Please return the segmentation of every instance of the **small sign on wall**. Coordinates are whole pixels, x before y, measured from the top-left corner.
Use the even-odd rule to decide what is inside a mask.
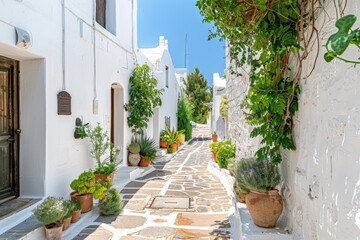
[[[58,92],[57,99],[58,115],[71,115],[71,97],[69,93],[65,91]]]

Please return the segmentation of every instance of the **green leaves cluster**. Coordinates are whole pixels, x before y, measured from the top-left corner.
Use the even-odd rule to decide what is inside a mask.
[[[234,65],[230,70],[231,74],[241,75],[239,69],[248,65],[252,67],[249,73],[250,88],[242,106],[244,106],[248,123],[255,127],[250,136],[255,137],[260,136],[262,140],[262,147],[255,153],[259,159],[270,158],[274,164],[282,161],[280,148],[294,150],[295,146],[292,139],[293,118],[298,108],[298,95],[300,91],[298,83],[299,75],[295,74],[291,77],[289,65],[289,58],[292,53],[296,54],[301,48],[298,42],[298,32],[299,20],[301,16],[297,0],[272,1],[262,0],[198,0],[196,4],[204,18],[204,22],[211,22],[215,25],[208,39],[218,37],[222,40],[227,40],[229,44],[229,54]]]
[[[68,210],[64,203],[64,200],[60,199],[61,198],[51,197],[52,196],[48,197],[40,204],[33,210],[33,212],[36,218],[45,225],[57,225],[62,224],[62,221],[65,215],[67,214]]]
[[[208,117],[209,111],[209,107],[205,104],[212,101],[211,93],[209,92],[209,88],[207,85],[207,81],[201,73],[199,69],[195,68],[194,72],[189,74],[186,82],[185,83],[186,88],[185,92],[187,99],[191,106],[192,110],[192,120],[198,123],[202,123],[202,124],[206,123]]]
[[[118,191],[114,188],[110,188],[106,193],[106,196],[105,194],[106,201],[99,201],[99,208],[101,215],[106,215],[104,216],[113,215],[120,213],[123,207],[121,200],[121,197]]]
[[[129,127],[132,128],[132,132],[138,134],[143,134],[148,125],[148,120],[153,114],[153,109],[158,106],[161,106],[161,96],[163,92],[163,89],[157,89],[157,80],[150,73],[150,67],[145,64],[140,66],[136,66],[130,78],[129,84],[130,84],[129,90],[129,94],[130,98],[128,103],[124,106],[125,110],[129,112],[127,119]]]
[[[338,29],[338,32],[330,36],[325,46],[327,51],[324,56],[324,58],[327,62],[331,62],[332,60],[336,58],[349,63],[360,64],[360,56],[357,61],[349,60],[340,57],[346,50],[349,46],[351,44],[355,46],[360,50],[360,29],[351,30],[352,26],[353,26],[357,19],[355,15],[347,15],[337,20],[335,25]]]
[[[225,170],[228,166],[228,160],[233,158],[235,157],[236,145],[231,143],[231,140],[225,140],[227,141],[219,142],[218,148],[218,152],[217,156],[218,164],[220,168],[225,168]]]
[[[185,136],[185,140],[187,141],[191,139],[192,137],[192,126],[190,120],[191,122],[191,113],[190,109],[187,104],[185,100],[186,99],[181,99],[178,104],[178,108],[177,117],[178,130],[184,130]]]

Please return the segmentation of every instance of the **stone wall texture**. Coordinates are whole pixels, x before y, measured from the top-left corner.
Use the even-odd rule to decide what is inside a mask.
[[[287,221],[288,230],[294,235],[295,239],[316,240],[335,240],[360,239],[360,67],[336,60],[327,64],[322,57],[325,52],[323,46],[331,34],[335,32],[336,10],[332,1],[325,1],[325,10],[318,12],[317,26],[320,31],[320,44],[319,55],[314,72],[307,78],[301,80],[301,93],[299,103],[299,110],[296,116],[295,138],[297,150],[292,152],[284,151],[281,169],[283,180],[280,187],[285,203],[284,213]],[[246,125],[240,104],[245,95],[247,86],[246,77],[232,79],[228,78],[228,92],[230,104],[229,111],[229,134],[237,143],[239,156],[252,155],[258,146],[258,140],[249,138],[250,127]],[[360,26],[360,1],[348,1],[345,14],[355,14],[358,18],[355,28]],[[317,44],[314,44],[313,52],[303,64],[303,76],[308,75],[313,66],[316,55]],[[349,49],[344,56],[357,60],[360,54],[356,49]]]

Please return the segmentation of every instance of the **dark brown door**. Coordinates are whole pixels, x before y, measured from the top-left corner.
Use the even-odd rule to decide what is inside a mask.
[[[18,157],[19,135],[20,130],[18,130],[18,62],[14,60],[9,59],[0,56],[0,203],[7,200],[19,196],[19,164]]]

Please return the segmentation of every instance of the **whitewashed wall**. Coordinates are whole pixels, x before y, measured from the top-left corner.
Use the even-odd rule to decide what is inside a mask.
[[[336,11],[332,1],[325,1],[325,10],[318,11],[317,28],[321,29],[320,38],[320,51],[315,70],[309,78],[301,80],[301,93],[299,103],[299,109],[295,119],[295,138],[297,150],[292,152],[283,152],[281,193],[285,201],[285,208],[284,212],[287,222],[287,227],[296,239],[318,240],[356,240],[360,239],[360,102],[359,97],[360,81],[360,68],[337,60],[327,64],[322,57],[325,52],[323,47],[329,36],[335,32]],[[250,127],[246,124],[239,105],[244,98],[247,90],[247,77],[239,78],[232,78],[229,74],[227,86],[229,98],[229,133],[241,147],[238,151],[239,156],[250,155],[258,148],[258,141],[249,137]],[[360,26],[360,1],[348,1],[345,14],[355,14],[358,18],[355,28]],[[303,76],[309,74],[314,62],[316,51],[316,43],[312,53],[303,64]],[[356,49],[349,49],[345,56],[356,60],[360,55]]]
[[[309,78],[301,80],[301,92],[298,111],[295,121],[296,126],[295,131],[296,151],[284,153],[283,169],[284,183],[282,193],[286,200],[286,213],[289,227],[295,235],[309,240],[320,239],[360,239],[360,94],[360,68],[337,60],[327,64],[322,57],[325,52],[323,47],[321,47],[315,70]],[[326,12],[322,10],[317,21],[317,28],[321,29],[320,40],[320,46],[324,45],[331,34],[337,31],[335,27],[336,15],[333,3],[328,1],[325,5]],[[358,20],[355,27],[360,27],[360,1],[348,1],[345,13],[357,14]],[[303,64],[303,77],[310,73],[315,56],[316,47],[311,55]],[[354,59],[360,57],[360,52],[350,48],[345,56]]]
[[[158,80],[158,89],[164,89],[163,93],[161,97],[162,101],[162,105],[158,109],[154,110],[154,115],[150,121],[147,131],[147,134],[151,136],[159,143],[159,139],[160,131],[165,129],[165,117],[170,117],[170,127],[177,129],[177,113],[178,99],[181,95],[181,90],[178,81],[176,77],[176,68],[174,67],[170,53],[168,49],[168,43],[163,36],[160,36],[159,41],[159,45],[154,48],[140,49],[139,54],[139,64],[148,64],[151,68],[155,78]],[[165,67],[168,66],[169,70],[169,83],[167,88],[166,86],[166,74]]]
[[[18,1],[0,1],[0,55],[19,60],[20,64],[20,127],[22,128],[20,148],[20,186],[21,196],[43,196],[47,195],[66,196],[70,193],[69,183],[83,171],[93,166],[94,161],[89,157],[87,141],[74,139],[73,134],[76,117],[83,117],[84,121],[94,125],[99,121],[109,132],[110,128],[110,99],[111,85],[116,82],[125,90],[122,97],[125,103],[128,98],[128,80],[134,65],[134,58],[132,46],[136,47],[136,35],[132,35],[133,30],[136,26],[136,0],[132,8],[132,1],[126,0],[119,0],[114,2],[116,10],[116,35],[112,34],[99,25],[95,24],[96,31],[92,28],[93,10],[93,1],[83,0],[74,1],[66,0],[65,5],[65,57],[65,74],[66,90],[72,95],[72,116],[57,116],[57,95],[62,89],[62,8],[61,1],[52,1],[44,0],[32,1],[28,0]],[[32,46],[26,50],[15,47],[15,34],[14,25],[31,32]],[[122,135],[123,143],[122,148],[125,149],[130,140],[130,131],[125,123],[116,135]],[[94,87],[94,68],[93,39],[95,33],[96,71],[96,95]],[[93,98],[98,98],[99,103],[98,114],[93,114]],[[117,107],[122,108],[121,103],[116,103]],[[126,120],[126,112],[121,116]]]

